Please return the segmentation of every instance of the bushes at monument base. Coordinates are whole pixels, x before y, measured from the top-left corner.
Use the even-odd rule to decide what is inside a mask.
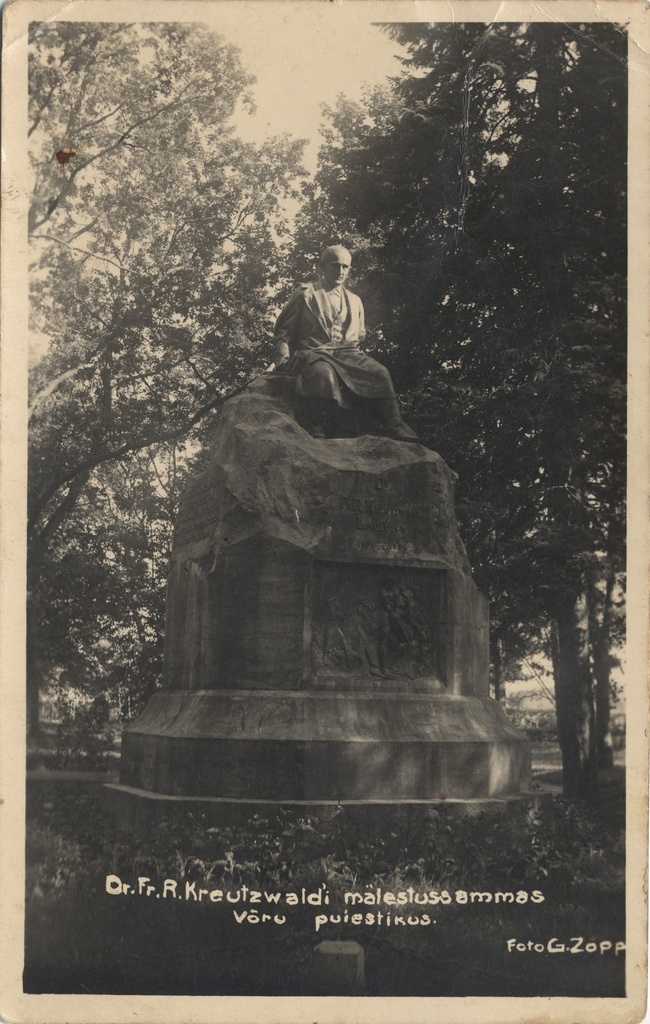
[[[369,994],[622,994],[624,958],[592,958],[595,966],[577,967],[578,956],[558,970],[556,958],[537,957],[535,963],[508,955],[505,940],[581,934],[617,941],[624,938],[623,859],[615,850],[618,834],[559,798],[525,823],[482,815],[457,819],[444,808],[423,823],[422,811],[406,807],[398,829],[359,830],[344,809],[327,820],[295,810],[248,818],[236,827],[213,829],[190,817],[185,825],[160,826],[142,841],[117,837],[109,820],[101,816],[93,789],[76,784],[56,787],[36,820],[28,822],[26,991],[216,994],[309,994],[314,943],[323,938],[353,938],[365,945]],[[407,907],[407,914],[430,914],[430,927],[365,926],[365,913],[380,909],[346,901],[344,893],[374,891],[450,891],[450,902]],[[298,895],[298,904],[262,907],[287,918],[285,924],[236,922],[233,911],[261,910],[244,897],[231,901],[243,890]],[[458,900],[457,892],[535,891],[543,892],[544,902]],[[138,895],[139,878],[150,879],[160,894],[165,879],[175,879],[184,898],[166,899]],[[134,884],[136,894],[126,897],[107,893],[108,874]],[[324,885],[330,894],[328,906],[312,906],[300,898]],[[221,902],[184,897],[186,882],[192,892],[221,890]],[[343,917],[347,909],[350,922],[329,923],[329,915]],[[315,915],[326,915],[328,922],[315,932]],[[355,927],[351,917],[363,910],[364,924]],[[382,912],[401,913],[399,908],[381,905]]]
[[[92,794],[79,798],[79,786],[59,787],[40,813],[39,823],[28,823],[28,892],[37,883],[43,896],[55,894],[48,882],[52,857],[57,861],[56,875],[78,891],[88,885],[88,896],[105,891],[104,878],[109,871],[129,881],[146,874],[157,884],[168,878],[232,892],[244,885],[258,889],[313,890],[325,883],[332,895],[373,885],[393,892],[410,885],[420,890],[537,889],[570,895],[578,887],[605,891],[624,884],[624,861],[617,846],[618,832],[583,808],[558,797],[532,810],[525,821],[486,813],[460,817],[450,808],[435,810],[404,806],[399,819],[382,828],[380,816],[369,817],[361,830],[355,807],[308,815],[298,809],[277,808],[266,817],[254,815],[237,826],[213,827],[188,814],[186,824],[161,824],[148,836],[135,842],[132,835],[116,835],[112,823],[99,812]],[[81,827],[80,810],[87,818]]]
[[[97,694],[82,703],[76,703],[60,694],[53,702],[53,717],[51,721],[42,724],[37,746],[33,744],[28,753],[27,768],[45,767],[50,769],[100,771],[112,767],[110,755],[114,745],[115,733],[110,704],[105,694]]]

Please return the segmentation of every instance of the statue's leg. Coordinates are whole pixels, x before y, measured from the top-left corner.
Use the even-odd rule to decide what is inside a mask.
[[[309,393],[307,401],[308,405],[308,428],[312,436],[320,438],[331,436],[333,416],[337,408],[336,396],[340,391],[340,387],[336,373],[332,366],[324,360],[319,360],[309,367],[308,385]]]
[[[419,442],[419,439],[415,432],[406,424],[402,418],[398,402],[396,398],[376,399],[376,408],[379,415],[384,433],[389,437],[396,440]]]
[[[331,400],[318,397],[310,397],[306,399],[307,405],[307,428],[312,436],[316,438],[327,438],[330,434],[330,427],[329,429]]]

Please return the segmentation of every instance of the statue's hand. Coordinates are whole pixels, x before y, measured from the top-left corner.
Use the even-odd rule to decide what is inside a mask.
[[[363,352],[366,353],[373,352],[384,339],[383,333],[380,327],[366,333],[360,340],[359,344]]]
[[[275,367],[277,371],[284,363],[289,362],[290,355],[290,351],[286,342],[280,342],[277,347],[275,357]]]

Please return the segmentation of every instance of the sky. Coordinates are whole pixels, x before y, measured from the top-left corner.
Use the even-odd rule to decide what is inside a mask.
[[[312,3],[293,4],[268,2],[241,4],[236,2],[212,6],[209,27],[240,48],[243,66],[257,77],[253,91],[258,112],[252,117],[240,110],[236,123],[238,132],[244,140],[258,143],[271,136],[288,133],[293,137],[309,139],[304,164],[309,171],[314,172],[320,141],[318,131],[323,103],[333,104],[341,93],[351,99],[359,99],[365,86],[386,85],[388,77],[399,75],[401,66],[396,55],[404,50],[377,27],[347,8],[320,3],[317,17]]]

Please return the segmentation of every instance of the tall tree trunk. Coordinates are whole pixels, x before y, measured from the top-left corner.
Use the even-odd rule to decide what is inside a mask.
[[[558,600],[552,647],[552,654],[555,682],[556,708],[563,769],[563,792],[567,799],[594,802],[598,795],[598,772],[596,744],[594,699],[589,657],[588,607],[585,592],[568,594]]]
[[[613,763],[613,746],[610,728],[611,670],[610,648],[611,644],[611,629],[615,572],[611,565],[608,569],[601,618],[598,622],[597,605],[600,601],[594,584],[589,587],[589,613],[591,648],[596,686],[596,735],[598,763],[600,767],[611,767]]]
[[[40,692],[43,681],[43,668],[40,655],[39,588],[40,582],[39,569],[55,534],[67,515],[71,512],[91,475],[89,470],[81,473],[72,481],[65,496],[54,509],[45,523],[40,521],[38,512],[35,512],[31,530],[28,531],[28,547],[27,566],[28,592],[26,618],[27,620],[26,683],[27,735],[36,740],[40,735]]]
[[[113,405],[113,365],[112,340],[108,338],[104,351],[102,355],[100,372],[101,382],[100,406],[102,423],[108,429],[112,427]]]
[[[26,694],[27,734],[29,738],[37,740],[40,735],[40,671],[38,651],[38,632],[37,617],[33,599],[28,596],[27,605],[27,629],[26,638],[27,642],[26,661]]]
[[[496,640],[493,647],[493,654],[492,658],[493,670],[494,692],[494,697],[501,705],[505,705],[506,698],[503,661],[500,641]]]

